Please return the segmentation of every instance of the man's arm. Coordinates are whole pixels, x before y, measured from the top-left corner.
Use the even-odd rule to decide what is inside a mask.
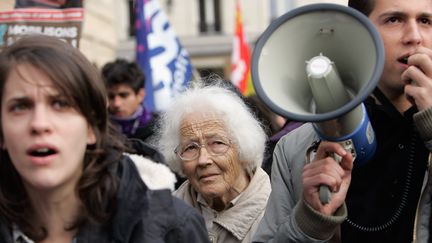
[[[346,209],[344,205],[336,210],[335,215],[329,216],[320,213],[303,201],[302,176],[305,159],[306,150],[316,138],[310,124],[301,127],[281,139],[276,146],[274,153],[274,160],[272,168],[272,191],[267,206],[265,214],[259,226],[254,238],[254,242],[325,242],[332,237],[339,224],[342,223],[346,216]]]

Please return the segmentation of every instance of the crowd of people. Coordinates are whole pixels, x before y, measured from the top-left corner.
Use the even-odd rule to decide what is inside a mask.
[[[56,38],[37,35],[25,36],[0,53],[0,243],[73,242],[208,242],[216,243],[285,242],[313,243],[324,242],[414,242],[431,243],[432,187],[429,173],[432,145],[432,2],[428,0],[348,0],[348,6],[365,14],[378,31],[385,46],[385,64],[379,83],[364,103],[377,139],[377,149],[372,159],[362,166],[356,166],[355,158],[338,143],[320,140],[311,123],[290,121],[275,114],[255,96],[244,97],[228,82],[216,77],[191,82],[185,91],[176,96],[170,107],[157,113],[147,110],[143,104],[145,76],[136,62],[120,59],[113,60],[99,70],[86,59],[79,50]],[[323,203],[320,199],[319,191],[324,184],[332,191],[331,201]],[[334,153],[341,158],[337,163]]]

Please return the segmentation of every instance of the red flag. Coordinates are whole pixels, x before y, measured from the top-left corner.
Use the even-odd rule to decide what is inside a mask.
[[[249,46],[244,33],[240,2],[240,0],[237,0],[236,2],[235,25],[235,33],[233,42],[233,46],[231,62],[231,82],[239,89],[242,94],[246,96],[254,92],[251,80],[250,71],[250,61],[251,59]]]

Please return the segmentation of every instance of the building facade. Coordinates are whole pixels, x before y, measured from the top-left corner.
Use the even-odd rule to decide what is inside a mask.
[[[180,40],[190,55],[194,66],[203,77],[211,73],[216,73],[229,80],[230,71],[233,36],[235,29],[235,0],[159,0]],[[262,0],[241,0],[241,4],[243,20],[244,30],[252,52],[255,43],[260,34],[265,30],[272,20],[295,7],[315,3],[334,3],[346,5],[347,0]],[[118,56],[133,60],[135,43],[133,36],[123,35],[119,37],[119,44],[116,51]],[[128,0],[122,2],[129,5],[134,1]],[[124,16],[120,18],[124,21],[129,18]],[[121,28],[124,28],[125,24],[123,23]]]
[[[160,3],[180,41],[190,55],[194,67],[203,77],[214,72],[226,79],[229,79],[233,36],[235,25],[235,0],[159,0]],[[133,27],[133,10],[134,0],[83,0],[85,11],[82,38],[80,42],[80,49],[96,66],[100,67],[107,62],[119,57],[135,60],[135,41]],[[307,4],[328,2],[329,3],[346,4],[347,0],[241,0],[243,23],[244,30],[252,51],[257,39],[270,23],[274,19],[293,8]],[[0,0],[0,11],[13,9],[16,0]]]

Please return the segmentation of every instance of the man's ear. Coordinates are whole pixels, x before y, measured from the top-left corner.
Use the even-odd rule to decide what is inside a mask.
[[[137,95],[139,98],[139,99],[141,103],[144,99],[145,95],[145,90],[144,88],[140,88],[137,94]]]

